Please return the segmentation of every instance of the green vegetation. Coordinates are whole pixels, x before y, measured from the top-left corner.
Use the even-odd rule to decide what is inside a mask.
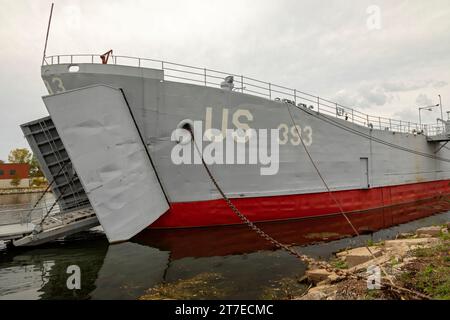
[[[367,292],[364,298],[366,300],[376,300],[381,298],[381,294],[380,290],[367,290]]]
[[[10,186],[16,187],[20,185],[21,179],[16,175],[17,176],[13,176],[13,178],[10,183],[12,185]]]
[[[406,287],[413,288],[422,292],[428,295],[434,299],[441,299],[450,300],[450,264],[449,262],[450,242],[446,240],[444,243],[434,247],[428,248],[418,248],[413,252],[413,256],[417,257],[417,260],[407,266],[406,272],[402,274],[400,279]]]
[[[46,182],[43,173],[36,158],[27,148],[22,148],[12,149],[8,157],[8,162],[13,163],[25,163],[30,165],[29,175],[32,180],[31,186],[43,186]],[[20,184],[20,179],[18,182],[13,180],[10,185],[17,186]]]
[[[292,299],[296,297],[299,297],[303,295],[307,289],[307,287],[299,278],[295,277],[287,277],[274,282],[273,285],[265,288],[259,299],[266,300],[277,300]]]
[[[216,299],[223,298],[226,292],[218,288],[223,285],[223,278],[220,274],[214,273],[202,273],[188,279],[181,279],[174,282],[171,282],[158,285],[148,290],[146,294],[140,297],[139,300],[149,300],[174,299],[178,300],[197,299],[210,299],[214,298]]]
[[[335,259],[330,262],[330,263],[334,268],[341,269],[348,269],[348,265],[347,264],[344,260],[340,259]]]
[[[392,267],[393,267],[399,264],[400,262],[396,257],[392,257],[390,261],[391,268]]]

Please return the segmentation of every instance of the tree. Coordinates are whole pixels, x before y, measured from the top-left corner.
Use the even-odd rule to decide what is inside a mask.
[[[19,186],[21,181],[21,179],[16,175],[15,175],[10,182],[11,185],[15,187]]]
[[[30,165],[30,169],[29,173],[30,177],[34,178],[39,177],[43,177],[44,175],[34,154],[31,153],[28,149],[24,148],[18,148],[11,151],[8,157],[8,161],[11,163],[26,163]]]
[[[30,164],[32,159],[32,154],[28,149],[24,148],[18,148],[11,151],[8,157],[8,161],[11,163],[25,163]]]
[[[30,177],[34,178],[38,177],[42,177],[44,176],[42,171],[37,160],[36,156],[33,154],[29,164],[30,164]]]
[[[0,164],[4,164],[4,161],[2,160],[0,160]]]

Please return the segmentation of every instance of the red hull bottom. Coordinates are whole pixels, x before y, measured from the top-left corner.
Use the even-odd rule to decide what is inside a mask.
[[[253,222],[278,221],[331,215],[340,213],[339,208],[328,193],[323,193],[275,196],[267,197],[231,199],[234,205]],[[346,213],[356,212],[410,203],[421,200],[445,196],[450,194],[450,180],[437,181],[382,187],[370,189],[364,189],[340,191],[333,192],[334,198],[339,201]],[[172,203],[169,210],[150,226],[150,228],[186,228],[241,224],[240,219],[232,212],[223,199],[216,200],[179,203]]]

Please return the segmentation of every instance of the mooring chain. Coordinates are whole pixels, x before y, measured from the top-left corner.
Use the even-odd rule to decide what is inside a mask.
[[[301,254],[292,248],[278,241],[266,233],[252,222],[243,214],[235,206],[224,192],[211,172],[208,166],[204,160],[203,155],[198,146],[194,138],[194,135],[190,127],[187,131],[190,133],[194,146],[200,156],[203,165],[210,179],[228,206],[240,219],[244,223],[251,229],[264,239],[280,249],[284,250],[299,259],[306,264],[320,267],[341,277],[351,278],[357,280],[367,280],[367,277],[353,274],[346,270],[339,269],[332,266],[328,263],[324,261],[318,261],[310,257]],[[401,295],[404,292],[423,299],[429,299],[431,298],[419,292],[418,292],[395,285],[390,277],[388,277],[389,283],[383,284],[384,287],[396,292]],[[351,222],[347,217],[347,220],[352,226],[355,229]]]
[[[299,127],[296,123],[290,109],[290,104],[286,104],[287,109],[291,120],[294,127],[300,139],[302,146],[315,170],[327,190],[328,193],[333,202],[337,205],[339,209],[341,214],[353,230],[356,236],[361,236],[357,229],[353,224],[350,219],[345,212],[341,204],[334,196],[330,188],[321,173],[302,138],[298,128]],[[389,283],[389,284],[384,285],[396,291],[408,292],[408,293],[424,299],[429,299],[431,298],[419,292],[407,289],[396,285],[393,280],[391,276],[387,272],[380,262],[378,265],[381,270],[384,274]],[[374,260],[376,257],[368,245],[364,245]],[[350,277],[358,279],[364,278],[365,277],[350,275],[349,273],[345,273]]]
[[[334,272],[339,275],[343,275],[347,273],[342,270],[334,268],[329,264],[325,262],[321,261],[317,261],[314,259],[305,255],[302,255],[292,248],[278,241],[266,233],[252,222],[243,214],[235,206],[224,192],[211,172],[208,166],[204,160],[203,155],[199,149],[196,142],[195,143],[194,136],[192,130],[188,130],[190,133],[195,147],[200,156],[203,165],[210,179],[225,201],[229,207],[240,219],[244,223],[251,229],[264,239],[269,242],[273,245],[281,249],[286,251],[297,258],[306,263],[310,265],[316,265],[321,267],[330,272]]]

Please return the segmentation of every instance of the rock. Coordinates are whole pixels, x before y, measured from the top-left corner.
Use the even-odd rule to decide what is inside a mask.
[[[405,239],[389,240],[385,241],[384,245],[387,249],[388,248],[407,247],[421,245],[425,245],[434,243],[439,240],[438,239],[432,238],[417,238],[413,239]]]
[[[447,222],[446,225],[448,230],[450,230],[450,222]]]
[[[314,283],[318,283],[327,279],[333,273],[323,269],[314,269],[312,270],[307,270],[305,273],[305,274],[308,278],[310,282]]]
[[[332,273],[332,274],[328,276],[328,280],[332,283],[336,282],[341,279],[341,276],[337,275],[336,273]]]
[[[381,256],[382,252],[380,248],[377,248],[373,247],[369,248],[371,252],[365,247],[361,247],[342,252],[337,254],[338,257],[340,257],[344,258],[349,268],[351,268],[355,266],[366,262],[373,259],[375,256],[375,258]]]
[[[336,287],[332,285],[322,285],[324,286],[320,286],[312,288],[308,291],[308,293],[298,299],[300,300],[325,300],[336,295],[337,291]]]
[[[407,257],[403,259],[403,262],[405,265],[410,263],[418,259],[415,257]]]
[[[397,235],[396,239],[406,239],[414,237],[416,235],[413,233],[401,233]]]
[[[416,230],[416,234],[419,236],[426,237],[427,235],[431,237],[439,237],[442,231],[442,228],[438,226],[433,226],[431,227],[427,227],[421,228]]]

